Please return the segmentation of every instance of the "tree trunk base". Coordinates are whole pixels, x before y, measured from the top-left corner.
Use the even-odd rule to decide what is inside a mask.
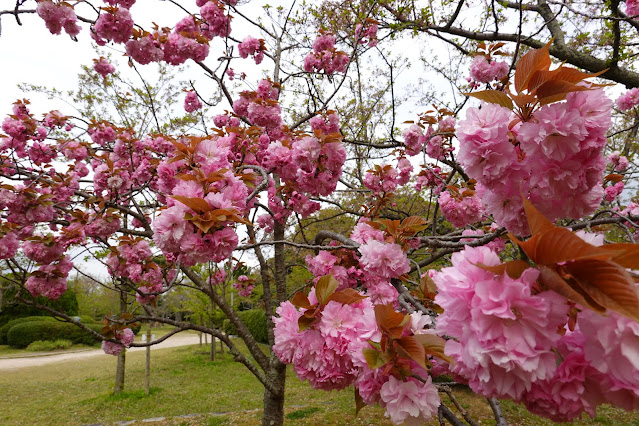
[[[280,362],[274,354],[271,357],[271,367],[268,373],[269,382],[277,389],[280,390],[278,394],[271,393],[268,389],[265,389],[263,402],[264,404],[264,412],[262,420],[262,426],[278,426],[283,424],[284,414],[284,394],[286,374],[286,365]]]

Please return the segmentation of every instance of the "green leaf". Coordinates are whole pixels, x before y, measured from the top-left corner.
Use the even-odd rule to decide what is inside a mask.
[[[380,367],[386,364],[383,358],[382,353],[377,350],[373,348],[363,348],[363,354],[368,365],[370,369],[375,369]]]

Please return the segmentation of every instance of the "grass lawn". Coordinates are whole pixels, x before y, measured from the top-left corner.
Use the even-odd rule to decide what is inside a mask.
[[[191,346],[153,350],[152,357],[151,396],[146,396],[143,390],[144,364],[144,351],[127,354],[126,391],[118,396],[112,396],[116,358],[103,356],[0,373],[0,425],[44,424],[67,425],[104,423],[165,417],[155,422],[136,422],[140,425],[193,425],[258,424],[261,418],[262,388],[257,380],[242,366],[233,362],[228,354],[214,362],[209,362],[205,347]],[[377,407],[365,407],[355,419],[354,414],[353,390],[326,392],[313,390],[305,383],[301,383],[290,370],[287,383],[286,424],[299,425],[391,425],[383,416],[383,410]],[[491,411],[482,399],[473,396],[470,391],[462,389],[455,391],[463,407],[484,424],[490,424]],[[577,424],[639,425],[639,416],[633,416],[616,409],[603,407],[597,419]],[[524,425],[553,424],[530,415],[516,404],[504,403],[505,413],[511,424]]]

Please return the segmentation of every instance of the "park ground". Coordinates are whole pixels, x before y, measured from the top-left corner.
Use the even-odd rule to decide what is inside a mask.
[[[206,426],[231,424],[250,425],[261,423],[262,389],[258,381],[242,366],[232,361],[231,356],[218,353],[215,361],[210,361],[208,348],[198,346],[198,335],[172,336],[173,343],[152,350],[152,370],[150,395],[146,395],[144,389],[145,350],[128,351],[125,391],[117,396],[112,395],[116,358],[102,354],[87,355],[92,349],[66,354],[75,356],[69,359],[51,361],[58,355],[31,358],[49,358],[40,365],[24,366],[2,369],[2,362],[21,353],[3,354],[0,366],[0,425],[78,425],[113,424],[141,426],[146,425],[201,425]],[[291,369],[287,382],[286,425],[391,425],[379,407],[364,407],[356,418],[354,412],[353,388],[330,392],[317,391],[296,379]],[[639,426],[639,413],[634,414],[610,407],[601,407],[595,420],[587,418],[574,424],[625,425]],[[494,424],[488,405],[465,388],[459,387],[454,391],[463,407],[482,424]],[[504,412],[512,425],[536,425],[553,423],[530,415],[524,408],[504,401]]]

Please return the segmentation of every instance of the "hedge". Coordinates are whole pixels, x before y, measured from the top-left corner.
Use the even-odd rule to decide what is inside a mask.
[[[251,310],[236,312],[240,318],[246,325],[248,329],[256,340],[261,343],[268,343],[268,335],[265,311],[258,309],[253,309]],[[237,335],[237,331],[235,327],[228,318],[223,321],[223,330],[230,335]]]
[[[25,348],[34,341],[43,340],[51,340],[64,339],[69,340],[75,344],[80,344],[93,345],[101,340],[88,332],[72,324],[63,322],[51,321],[34,321],[18,324],[11,327],[7,334],[7,340],[9,345],[16,348]],[[99,332],[103,326],[99,324],[84,324],[88,327],[95,331]]]
[[[0,345],[4,345],[8,344],[7,339],[7,334],[10,328],[14,327],[13,326],[21,323],[37,321],[57,321],[53,317],[45,316],[31,316],[29,317],[24,317],[15,319],[10,321],[4,325],[0,327]]]

